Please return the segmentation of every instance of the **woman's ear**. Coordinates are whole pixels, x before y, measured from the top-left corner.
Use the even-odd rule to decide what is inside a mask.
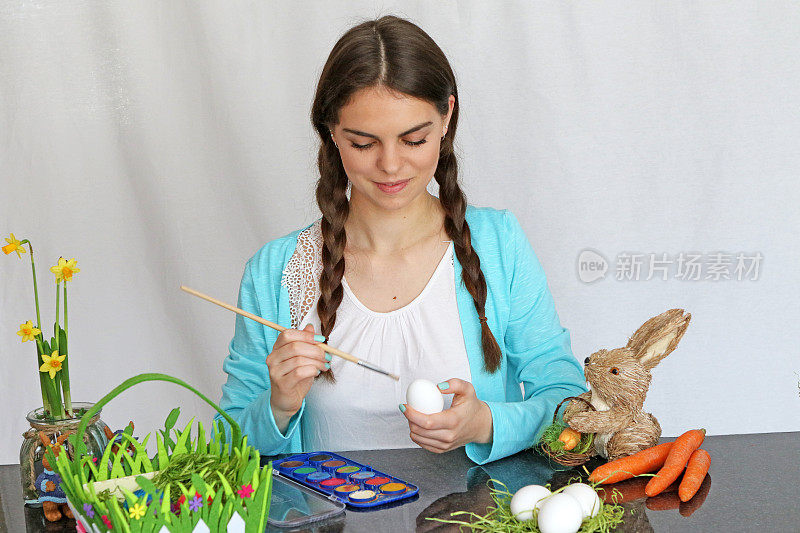
[[[684,309],[671,309],[645,322],[630,338],[627,346],[644,367],[649,370],[653,368],[676,348],[687,328],[691,317],[689,313],[684,314]]]
[[[443,128],[446,130],[449,128],[449,123],[454,109],[455,103],[455,96],[451,94],[448,101],[449,107],[448,112],[444,120]]]

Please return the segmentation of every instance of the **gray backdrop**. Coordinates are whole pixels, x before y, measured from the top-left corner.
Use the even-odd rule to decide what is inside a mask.
[[[345,30],[362,19],[392,13],[407,17],[422,26],[447,53],[459,81],[461,116],[457,137],[463,183],[471,203],[511,209],[519,218],[545,268],[563,324],[571,330],[574,352],[580,361],[598,348],[620,346],[644,320],[673,306],[688,309],[694,318],[679,348],[656,369],[646,407],[658,417],[667,436],[702,426],[711,434],[800,431],[797,257],[800,82],[800,6],[794,2],[470,2],[309,2],[286,7],[276,2],[5,1],[0,11],[0,233],[30,238],[36,245],[43,323],[52,325],[54,300],[50,267],[60,255],[77,258],[80,270],[70,287],[71,376],[74,399],[94,401],[126,377],[149,370],[181,376],[216,400],[225,377],[220,367],[233,331],[234,315],[177,290],[182,283],[234,303],[244,262],[264,243],[313,221],[318,215],[313,199],[317,142],[308,119],[314,86],[331,46]],[[29,262],[0,256],[0,391],[0,463],[16,462],[27,411],[40,405],[34,347],[15,336],[19,324],[34,317]],[[115,429],[133,418],[140,436],[159,427],[173,405],[206,421],[212,414],[185,391],[166,384],[145,384],[120,396],[102,415]]]

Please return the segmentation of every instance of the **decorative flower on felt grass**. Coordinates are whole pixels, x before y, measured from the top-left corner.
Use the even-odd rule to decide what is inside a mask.
[[[242,486],[237,492],[238,495],[242,498],[250,498],[254,490],[251,485],[252,484],[248,484],[246,485],[242,485]]]
[[[113,529],[113,525],[111,521],[108,517],[107,515],[102,515],[101,518],[104,524],[108,530]]]
[[[41,332],[38,328],[34,327],[30,319],[25,323],[20,325],[20,329],[16,334],[22,337],[22,342],[31,341],[35,339],[35,336],[40,334]]]
[[[91,519],[95,517],[95,512],[91,504],[85,503],[83,506],[84,512],[87,517]]]
[[[66,356],[58,354],[58,350],[53,351],[51,357],[43,353],[41,357],[44,362],[40,368],[40,372],[49,373],[51,379],[54,379],[56,373],[62,369],[62,363]]]
[[[131,518],[138,520],[145,516],[146,510],[146,506],[140,503],[136,503],[130,508],[129,513]]]
[[[73,274],[80,272],[80,269],[76,268],[77,261],[73,258],[68,261],[61,256],[58,261],[58,264],[50,268],[50,271],[55,274],[57,283],[61,281],[71,281]]]
[[[191,512],[196,512],[203,506],[203,502],[202,497],[198,496],[197,496],[191,500],[189,504],[189,508]]]
[[[9,238],[4,238],[8,244],[2,247],[2,251],[7,255],[15,251],[20,259],[21,257],[21,253],[25,253],[26,251],[22,246],[20,240],[16,239],[13,233],[11,233]]]

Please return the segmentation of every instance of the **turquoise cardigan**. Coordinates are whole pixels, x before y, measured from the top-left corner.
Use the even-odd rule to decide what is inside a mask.
[[[466,444],[467,457],[480,464],[496,460],[532,446],[552,420],[555,407],[562,399],[585,391],[582,368],[571,352],[569,331],[561,326],[544,272],[517,219],[510,211],[468,206],[465,216],[471,231],[472,245],[479,255],[487,286],[486,318],[503,354],[500,370],[490,374],[484,370],[479,319],[473,301],[462,280],[462,266],[454,259],[457,302],[473,384],[478,397],[489,405],[493,421],[493,440],[487,444]],[[278,332],[237,314],[234,336],[222,368],[229,375],[222,389],[221,406],[241,427],[249,442],[266,455],[306,451],[300,427],[304,420],[305,402],[290,421],[284,434],[278,429],[270,407],[270,380],[265,360],[278,336]],[[301,229],[265,244],[245,265],[238,301],[238,307],[279,324],[290,325],[289,291],[281,283],[282,272],[293,253]]]

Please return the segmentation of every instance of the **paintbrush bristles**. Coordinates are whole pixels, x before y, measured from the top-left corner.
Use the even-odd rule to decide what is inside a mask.
[[[276,330],[280,332],[284,331],[288,328],[279,325],[236,307],[216,299],[210,296],[185,286],[181,284],[180,289],[188,293],[210,302]],[[343,351],[320,342],[317,346],[327,352],[369,369],[388,376],[399,382],[399,377]]]

